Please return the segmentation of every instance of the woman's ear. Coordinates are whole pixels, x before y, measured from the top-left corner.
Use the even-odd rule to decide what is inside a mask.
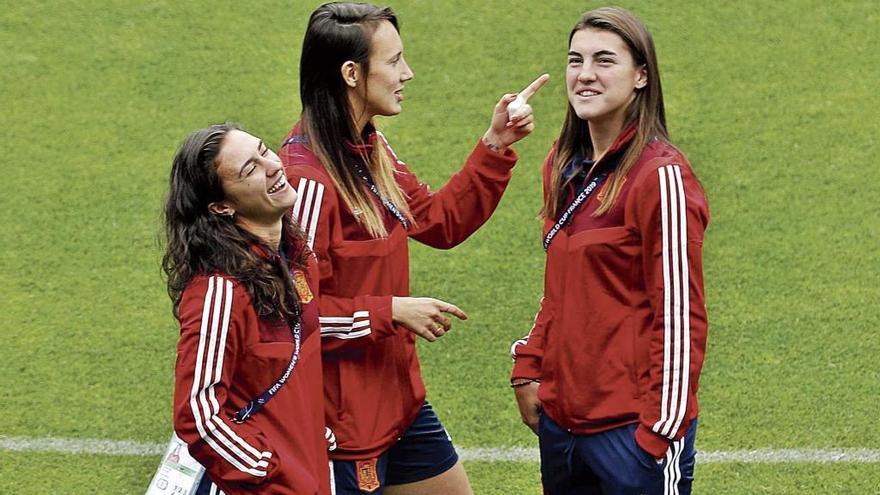
[[[644,88],[647,84],[648,80],[647,75],[647,70],[645,65],[641,65],[637,71],[635,85],[635,89],[640,89]]]
[[[221,201],[222,202],[213,202],[208,205],[208,209],[210,213],[220,216],[234,217],[236,211],[229,205]]]
[[[342,77],[348,87],[353,88],[357,87],[358,83],[362,76],[360,66],[358,63],[349,60],[343,63],[340,69]]]

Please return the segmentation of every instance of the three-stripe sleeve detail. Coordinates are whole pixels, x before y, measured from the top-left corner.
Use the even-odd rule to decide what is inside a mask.
[[[513,342],[510,349],[510,355],[512,359],[516,360],[517,356],[517,348],[523,345],[527,345],[532,332],[537,325],[537,321],[544,303],[544,298],[542,297],[539,303],[539,308],[535,315],[533,320],[533,324],[527,335]]]
[[[291,213],[293,221],[298,224],[305,234],[309,247],[313,248],[314,241],[319,219],[325,186],[319,182],[310,179],[300,178],[297,188],[297,198]]]
[[[268,461],[272,456],[271,452],[258,450],[234,432],[220,415],[220,405],[215,394],[215,387],[221,380],[223,369],[225,351],[233,300],[233,283],[221,277],[214,276],[209,279],[203,307],[195,371],[189,403],[199,435],[218,455],[238,470],[257,477],[267,476]]]
[[[690,358],[690,323],[687,224],[687,208],[680,168],[677,164],[658,168],[662,246],[663,296],[663,351],[662,388],[660,418],[652,427],[652,431],[674,440],[686,413],[689,390]]]
[[[332,317],[319,317],[321,337],[323,338],[354,339],[367,336],[371,333],[371,327],[369,311],[355,311],[352,316]]]

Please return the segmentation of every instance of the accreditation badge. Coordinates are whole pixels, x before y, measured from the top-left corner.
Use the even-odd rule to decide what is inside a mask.
[[[179,438],[176,433],[172,433],[172,437],[160,464],[147,490],[145,495],[195,495],[204,473],[204,468],[194,459],[189,454],[186,443]]]
[[[364,492],[371,493],[379,489],[381,485],[378,478],[377,467],[377,458],[373,458],[371,459],[355,461],[356,472],[358,484],[358,488]]]
[[[303,272],[296,270],[294,274],[294,284],[302,304],[307,304],[312,301],[314,297],[311,291],[307,280]]]

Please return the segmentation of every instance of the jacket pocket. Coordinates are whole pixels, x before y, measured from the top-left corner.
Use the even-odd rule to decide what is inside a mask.
[[[270,387],[279,379],[286,370],[294,353],[295,345],[291,342],[265,342],[251,345],[249,349],[249,359],[243,365],[249,369],[239,371],[235,374],[247,373],[249,385],[255,395],[253,399]]]

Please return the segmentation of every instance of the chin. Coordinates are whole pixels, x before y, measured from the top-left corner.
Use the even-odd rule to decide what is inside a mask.
[[[390,117],[395,116],[401,113],[403,107],[399,104],[395,104],[377,114],[385,117]]]
[[[575,107],[574,109],[575,113],[581,120],[588,121],[595,119],[599,116],[596,112],[581,108],[581,109]]]

